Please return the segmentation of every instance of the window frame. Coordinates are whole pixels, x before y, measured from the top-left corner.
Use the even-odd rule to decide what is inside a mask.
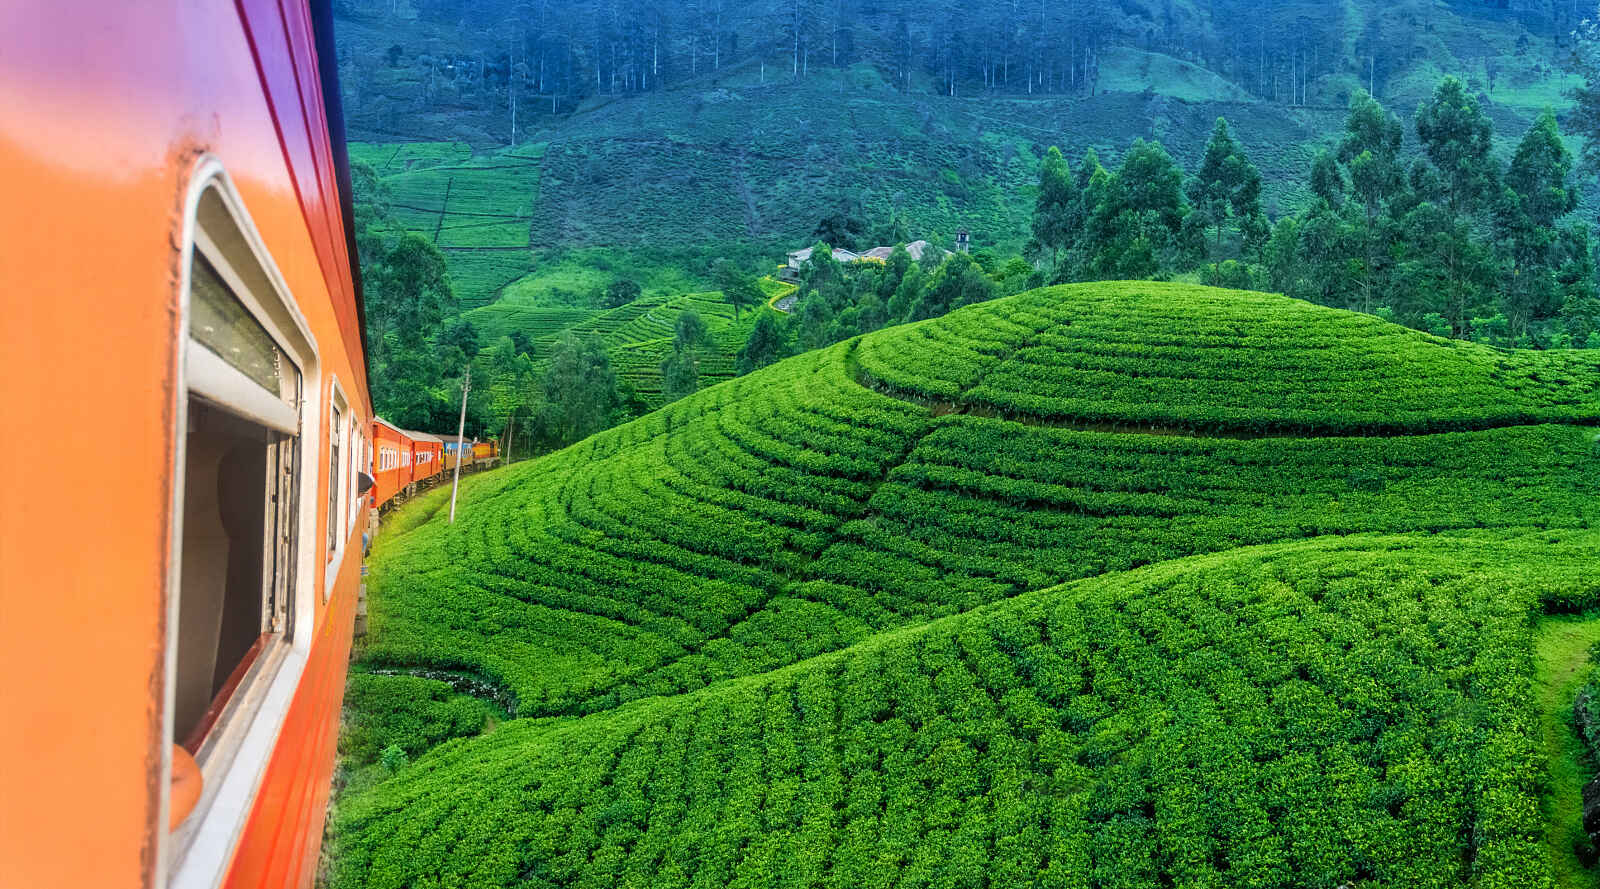
[[[348,549],[348,540],[353,526],[345,523],[341,512],[346,509],[345,484],[353,484],[346,470],[348,453],[335,453],[335,447],[351,448],[347,427],[351,425],[352,414],[350,404],[336,375],[330,375],[327,419],[329,432],[327,439],[329,449],[324,461],[329,470],[326,525],[327,534],[324,577],[322,587],[322,600],[325,604],[330,597]]]
[[[173,342],[173,435],[169,513],[169,553],[164,593],[166,613],[157,825],[156,885],[184,889],[218,885],[242,833],[274,745],[307,662],[314,629],[315,597],[308,594],[315,580],[316,539],[317,477],[311,446],[320,442],[319,406],[322,366],[316,339],[222,162],[205,153],[191,167],[183,207],[177,304]],[[298,456],[294,482],[296,510],[289,518],[297,540],[289,577],[295,593],[285,605],[284,626],[259,651],[196,754],[204,778],[201,798],[177,830],[165,830],[169,818],[181,590],[188,406],[191,395],[200,395],[256,423],[281,430],[289,417],[247,391],[230,388],[216,364],[243,375],[191,339],[191,278],[197,251],[209,262],[244,307],[300,372],[299,403],[292,408]]]

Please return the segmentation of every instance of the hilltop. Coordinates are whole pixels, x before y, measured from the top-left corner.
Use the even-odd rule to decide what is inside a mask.
[[[381,538],[374,561],[372,630],[353,675],[345,753],[363,772],[337,812],[333,885],[946,885],[1247,883],[1265,885],[1545,886],[1572,850],[1545,846],[1533,640],[1539,614],[1600,605],[1590,566],[1600,512],[1594,426],[1600,423],[1600,359],[1590,353],[1518,353],[1432,337],[1370,317],[1263,294],[1127,281],[1043,289],[856,338],[718,385],[552,455],[478,478],[463,489],[457,524],[417,507]]]

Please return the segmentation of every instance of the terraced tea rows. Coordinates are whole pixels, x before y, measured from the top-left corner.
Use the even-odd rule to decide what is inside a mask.
[[[1439,339],[1373,318],[1273,296],[1174,284],[1131,282],[1110,288],[1095,284],[1050,288],[957,312],[924,326],[867,339],[860,353],[861,368],[876,382],[894,391],[928,399],[950,399],[959,390],[963,409],[1081,424],[1152,425],[1207,432],[1372,433],[1440,431],[1537,422],[1600,422],[1600,353],[1507,352],[1475,344]],[[1017,323],[1019,311],[1044,319],[1042,327]]]
[[[1549,879],[1533,805],[1540,765],[1526,706],[1531,690],[1529,613],[1545,596],[1592,603],[1600,590],[1590,568],[1599,537],[1590,531],[1515,539],[1409,536],[1318,541],[1224,554],[1054,588],[813,659],[796,668],[573,721],[516,721],[481,739],[449,744],[343,810],[334,887],[439,885],[646,886],[1292,886],[1543,886]]]
[[[521,714],[567,711],[622,683],[658,670],[657,682],[702,669],[701,659],[725,664],[744,648],[777,646],[764,626],[793,623],[823,608],[798,601],[773,601],[784,579],[828,544],[827,532],[861,512],[876,483],[927,424],[918,408],[864,391],[845,376],[841,350],[810,355],[782,376],[762,373],[720,386],[508,474],[498,489],[477,488],[455,530],[431,522],[407,536],[406,547],[383,571],[389,606],[375,616],[371,663],[463,668],[495,678],[515,690]],[[808,650],[838,646],[798,639]]]
[[[648,405],[662,404],[661,362],[671,354],[675,323],[683,312],[693,309],[706,323],[710,339],[697,349],[700,384],[704,387],[736,376],[735,358],[754,324],[757,310],[736,313],[719,292],[682,294],[653,294],[611,310],[553,307],[508,300],[470,312],[467,316],[485,340],[491,341],[517,330],[533,335],[530,357],[537,361],[546,359],[557,342],[565,335],[596,338],[608,344],[611,361],[619,377],[629,382]]]
[[[1536,611],[1600,605],[1593,571],[1600,489],[1594,420],[1600,400],[1592,355],[1507,353],[1461,346],[1276,297],[1164,285],[1112,284],[1037,291],[807,354],[699,393],[549,457],[477,479],[453,528],[436,517],[381,541],[373,583],[373,634],[357,670],[449,670],[499,688],[514,718],[486,736],[448,743],[345,805],[338,824],[339,886],[473,885],[1545,886],[1529,641]],[[481,710],[433,685],[402,703],[396,681],[357,676],[371,686],[357,718],[367,758],[388,730],[411,749],[467,732]],[[1321,381],[1325,400],[1296,402],[1251,380],[1278,372]],[[1108,365],[1084,330],[1146,362]],[[615,329],[648,324],[649,308],[618,315]]]

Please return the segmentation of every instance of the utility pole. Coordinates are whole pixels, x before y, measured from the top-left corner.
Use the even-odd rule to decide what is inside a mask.
[[[506,446],[502,454],[502,465],[508,465],[511,461],[511,446],[513,442],[515,412],[514,408],[508,420],[506,435]]]
[[[463,449],[465,412],[467,403],[467,397],[470,390],[470,365],[469,365],[464,379],[461,410],[458,427],[457,458],[452,485],[451,505],[449,523],[453,524],[456,512],[457,491],[458,489],[461,464],[464,458]]]

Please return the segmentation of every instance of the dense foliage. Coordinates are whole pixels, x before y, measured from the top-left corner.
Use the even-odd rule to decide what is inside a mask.
[[[1431,337],[1373,318],[1274,297],[1183,286],[1130,283],[1049,287],[816,350],[696,393],[539,460],[473,479],[453,526],[436,515],[381,539],[372,582],[372,634],[360,654],[352,763],[380,772],[338,806],[334,885],[981,885],[1546,886],[1529,638],[1537,611],[1600,605],[1591,567],[1600,502],[1594,435],[1600,378],[1586,353],[1514,353]],[[401,697],[377,671],[463,676],[490,686],[513,718],[480,737],[419,748],[465,731],[475,715],[438,684]],[[1023,412],[1001,399],[1025,379],[1101,409],[1091,429],[1078,408]],[[1266,370],[1327,382],[1321,406],[1249,386]],[[1104,386],[1113,378],[1156,387],[1133,401]],[[1119,349],[1147,352],[1145,365],[1104,370]],[[1170,404],[1170,417],[1132,410]]]
[[[784,671],[578,720],[514,722],[479,740],[445,746],[342,811],[334,887],[443,885],[622,886],[1303,886],[1547,886],[1550,867],[1539,844],[1538,761],[1531,726],[1528,612],[1546,595],[1593,602],[1593,534],[1550,534],[1504,541],[1472,536],[1356,538],[1230,553],[1052,589],[856,646]]]
[[[1600,421],[1600,351],[1511,352],[1437,338],[1367,316],[1323,308],[1273,295],[1229,292],[1189,285],[1149,282],[1048,288],[864,339],[857,357],[864,372],[888,390],[999,413],[1085,423],[1148,424],[1200,430],[1327,432],[1438,431],[1533,422]]]
[[[896,90],[955,96],[1084,96],[1127,87],[1142,72],[1147,82],[1178,81],[1233,97],[1294,105],[1325,104],[1358,83],[1373,88],[1405,89],[1416,75],[1469,64],[1485,89],[1537,86],[1549,62],[1548,49],[1563,42],[1588,10],[1565,0],[1533,0],[1487,5],[1473,0],[1362,2],[1340,5],[1252,0],[1126,0],[1120,3],[1022,4],[1000,0],[887,5],[858,0],[700,0],[631,7],[612,0],[405,0],[338,0],[336,10],[351,21],[388,20],[387,43],[378,38],[347,75],[361,94],[378,93],[382,104],[368,114],[391,125],[406,103],[415,111],[455,106],[477,111],[482,124],[506,132],[540,118],[569,113],[590,97],[658,93],[665,89],[740,78],[777,82],[829,76],[843,69],[869,67]]]

